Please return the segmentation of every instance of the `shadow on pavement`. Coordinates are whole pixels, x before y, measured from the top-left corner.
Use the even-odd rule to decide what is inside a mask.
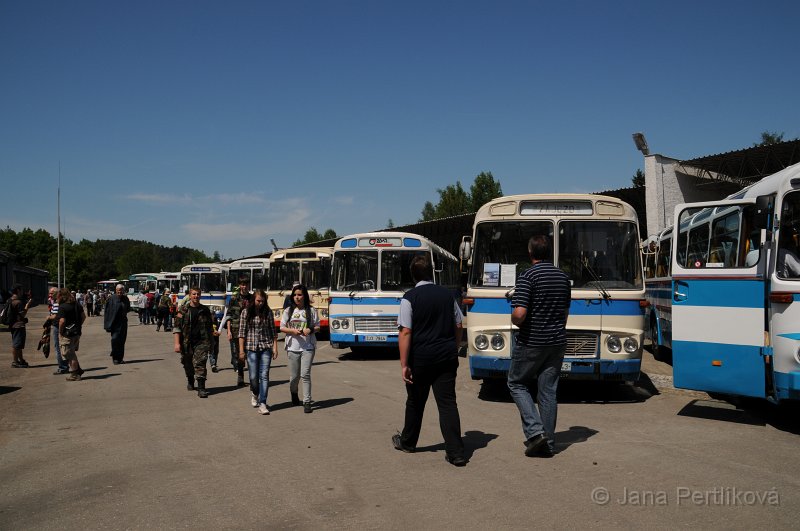
[[[344,397],[342,398],[330,399],[319,401],[313,403],[313,410],[321,409],[325,409],[345,404],[353,401],[354,399],[351,397]]]
[[[650,396],[655,396],[660,394],[660,393],[652,381],[649,375],[643,372],[640,372],[640,376],[634,385],[650,394]]]
[[[90,380],[102,380],[121,375],[121,373],[111,373],[107,374],[92,376],[85,376],[81,378],[81,381]],[[87,371],[89,370],[84,370]]]
[[[598,433],[598,431],[584,426],[571,426],[567,431],[557,432],[555,437],[556,441],[556,453],[560,453],[564,451],[574,444],[586,442],[591,437]]]
[[[475,430],[471,430],[464,433],[463,439],[464,445],[464,456],[469,460],[471,459],[476,450],[486,448],[491,441],[499,437],[497,434],[486,433]],[[444,441],[433,445],[415,447],[415,453],[428,452],[434,452],[445,451],[445,446]]]
[[[650,380],[646,375],[642,375],[636,385],[628,385],[622,382],[571,381],[567,380],[559,382],[557,399],[559,403],[629,403],[642,402],[659,393]],[[480,400],[496,402],[514,403],[504,379],[486,379],[481,382],[481,386],[478,396]],[[536,394],[536,386],[534,385],[531,393]]]
[[[792,403],[782,403],[777,405],[762,399],[755,399],[743,397],[725,397],[714,395],[718,400],[712,399],[708,400],[700,399],[692,400],[676,414],[682,416],[748,425],[763,426],[769,425],[779,430],[794,434],[800,434],[800,404]]]
[[[89,368],[84,368],[83,370],[86,372],[91,372],[103,370],[107,369],[107,367],[93,367]]]
[[[163,358],[156,358],[152,359],[144,359],[130,360],[125,360],[123,364],[125,365],[132,364],[144,363],[158,361],[162,361],[165,359]]]
[[[499,437],[497,434],[487,433],[475,430],[471,430],[464,433],[463,439],[465,450],[464,454],[467,459],[471,459],[475,451],[486,448],[491,441]]]
[[[2,395],[10,393],[17,391],[21,389],[21,387],[11,386],[0,386],[0,395]]]

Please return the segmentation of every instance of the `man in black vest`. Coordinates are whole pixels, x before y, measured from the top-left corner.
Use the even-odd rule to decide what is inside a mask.
[[[461,435],[460,416],[457,408],[455,386],[458,364],[458,348],[462,332],[462,314],[450,291],[443,287],[432,284],[433,272],[429,257],[425,255],[419,255],[412,260],[410,268],[415,287],[407,292],[402,299],[398,319],[400,359],[403,379],[406,385],[407,396],[404,429],[392,437],[394,448],[409,453],[414,452],[419,438],[425,405],[431,388],[439,410],[440,426],[445,442],[446,460],[456,466],[465,466],[467,462]]]

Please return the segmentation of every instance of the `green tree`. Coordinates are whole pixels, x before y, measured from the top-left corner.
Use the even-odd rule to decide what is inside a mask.
[[[753,144],[753,147],[766,146],[775,144],[783,142],[784,132],[779,133],[775,132],[765,131],[761,133],[761,142]]]
[[[422,212],[422,216],[420,221],[428,221],[436,219],[436,209],[430,201],[426,201],[423,207]]]
[[[476,212],[482,206],[490,201],[503,195],[501,186],[499,182],[495,180],[491,172],[482,172],[476,176],[474,181],[470,188],[470,199],[472,206],[472,212]]]
[[[387,229],[392,229],[396,226],[395,225],[392,219],[390,217],[387,223]]]
[[[292,245],[294,247],[301,245],[317,242],[322,240],[333,239],[337,237],[336,232],[332,229],[327,229],[324,233],[320,234],[316,228],[312,226],[306,232],[303,238],[295,241]]]
[[[466,214],[477,211],[481,206],[491,200],[502,196],[501,184],[495,180],[491,172],[482,172],[474,178],[468,194],[463,188],[459,180],[455,185],[449,185],[443,189],[436,189],[439,196],[439,202],[435,205],[428,201],[423,205],[421,221],[425,221],[458,215]]]
[[[645,186],[645,174],[641,169],[637,169],[635,173],[632,178],[632,185],[635,187],[641,187]]]

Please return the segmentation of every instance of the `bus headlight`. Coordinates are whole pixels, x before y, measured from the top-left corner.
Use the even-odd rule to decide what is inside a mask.
[[[349,320],[350,319],[342,319],[341,322],[341,328],[344,329],[348,329],[350,325]]]
[[[327,319],[329,315],[328,314],[328,310],[326,309],[322,309],[320,312],[322,318],[326,318]]]
[[[474,343],[476,348],[477,349],[482,351],[487,349],[489,344],[488,338],[484,334],[480,334],[475,337]]]
[[[340,324],[339,320],[332,320],[330,324],[332,329],[337,330],[340,328]]]
[[[611,335],[607,338],[606,343],[608,350],[612,353],[619,353],[622,348],[622,343],[620,339],[616,336]]]
[[[633,355],[637,351],[639,346],[637,341],[634,337],[629,337],[624,340],[623,345],[624,350],[628,353]]]
[[[492,336],[491,345],[494,350],[498,351],[503,349],[505,345],[505,341],[501,333],[497,333]]]
[[[274,318],[280,320],[282,316],[283,312],[283,310],[276,310],[278,309],[274,310]]]

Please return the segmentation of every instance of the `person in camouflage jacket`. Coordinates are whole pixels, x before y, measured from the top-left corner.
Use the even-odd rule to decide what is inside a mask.
[[[209,395],[205,388],[205,383],[207,375],[206,364],[210,353],[213,348],[214,336],[218,333],[213,330],[213,320],[211,312],[208,307],[200,303],[200,290],[196,287],[191,287],[189,294],[189,302],[180,306],[175,317],[173,333],[174,341],[174,351],[181,354],[181,361],[188,381],[187,390],[194,390],[195,379],[197,384],[197,393],[200,398],[205,398]]]
[[[232,296],[228,308],[228,319],[226,324],[227,332],[227,337],[230,343],[231,355],[231,363],[237,374],[237,385],[244,386],[244,381],[245,353],[239,351],[238,335],[239,331],[239,325],[242,311],[250,305],[252,301],[252,296],[249,292],[249,281],[245,278],[241,278],[239,282],[239,289]],[[212,371],[216,372],[215,367],[212,367]]]

